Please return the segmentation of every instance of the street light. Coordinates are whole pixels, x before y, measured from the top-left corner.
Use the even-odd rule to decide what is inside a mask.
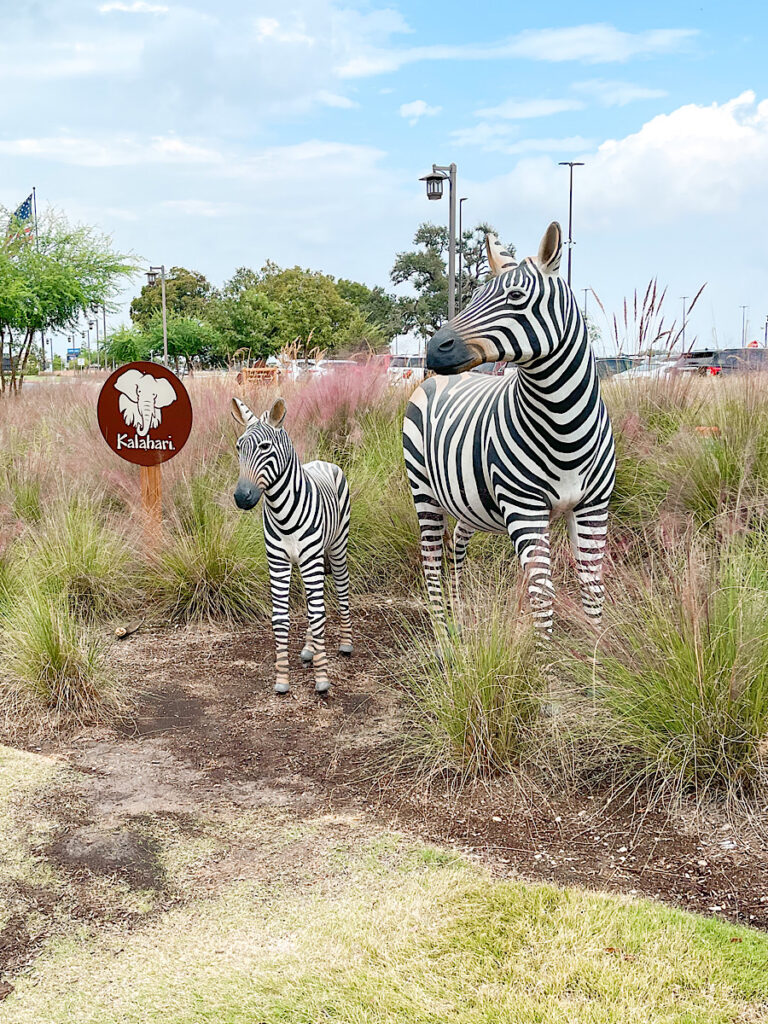
[[[468,197],[460,197],[458,207],[459,207],[458,220],[458,240],[459,244],[458,261],[458,310],[461,311],[463,304],[462,296],[463,254],[464,247],[462,221],[462,204],[466,201]]]
[[[569,167],[569,214],[568,237],[568,257],[567,282],[570,288],[571,282],[572,252],[573,243],[572,232],[573,198],[573,168],[576,166],[584,166],[584,162],[570,161],[563,161],[558,164]]]
[[[162,298],[162,315],[163,337],[163,364],[168,367],[167,323],[166,298],[166,287],[165,268],[163,264],[159,266],[151,266],[146,274],[150,286],[155,285],[159,274],[161,280]]]
[[[453,319],[456,313],[455,291],[456,275],[456,179],[457,168],[455,163],[445,166],[433,164],[432,171],[418,180],[425,180],[427,197],[431,200],[439,200],[443,194],[443,183],[446,178],[449,182],[449,247],[448,270],[448,319]]]
[[[742,348],[746,347],[746,311],[749,307],[745,305],[740,306],[742,313]]]

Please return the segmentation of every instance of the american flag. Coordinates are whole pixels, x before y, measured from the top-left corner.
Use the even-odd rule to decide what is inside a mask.
[[[12,234],[8,241],[15,241],[21,233],[27,240],[31,240],[34,236],[33,194],[31,193],[15,211],[12,216],[9,226],[9,230]],[[14,228],[18,225],[19,230],[14,232]]]

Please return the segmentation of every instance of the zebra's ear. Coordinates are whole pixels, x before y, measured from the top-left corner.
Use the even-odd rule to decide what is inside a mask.
[[[486,237],[486,247],[489,265],[493,275],[497,276],[517,266],[517,262],[511,253],[503,247],[494,235],[488,234]]]
[[[554,275],[559,272],[562,252],[562,231],[559,223],[555,221],[550,224],[543,236],[538,250],[537,265],[542,272]]]
[[[230,410],[233,417],[237,423],[246,428],[256,421],[256,417],[246,404],[236,397],[232,398]]]
[[[266,417],[266,422],[275,429],[279,429],[282,426],[286,416],[286,404],[283,398],[277,398],[273,404]]]

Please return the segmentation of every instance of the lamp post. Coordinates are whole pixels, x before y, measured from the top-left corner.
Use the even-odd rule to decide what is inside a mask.
[[[746,347],[746,311],[749,307],[745,305],[740,306],[742,313],[742,348]]]
[[[462,282],[463,270],[463,254],[464,244],[463,237],[462,204],[466,201],[468,197],[460,197],[458,205],[458,301],[458,311],[461,311],[463,304],[463,298],[462,294],[463,288]]]
[[[162,315],[163,337],[163,362],[166,367],[168,366],[167,325],[166,296],[166,287],[165,268],[163,264],[159,266],[151,266],[146,275],[150,286],[155,284],[159,275],[161,279]]]
[[[681,341],[683,354],[686,351],[685,346],[686,314],[686,304],[688,296],[681,297],[682,305],[682,318]]]
[[[768,314],[766,317],[764,328],[764,347],[768,348]]]
[[[582,289],[584,294],[584,298],[583,315],[586,320],[587,314],[587,297],[589,288]]]
[[[569,213],[568,236],[568,255],[567,282],[570,288],[571,282],[572,256],[573,239],[572,237],[573,205],[573,170],[575,166],[584,166],[584,162],[570,161],[563,161],[558,164],[569,167]]]
[[[455,292],[456,276],[456,181],[457,168],[455,163],[446,166],[433,164],[432,172],[419,179],[425,181],[427,198],[431,200],[438,200],[442,198],[443,192],[443,183],[446,178],[449,182],[449,240],[448,263],[448,319],[453,319],[456,313],[456,296]]]

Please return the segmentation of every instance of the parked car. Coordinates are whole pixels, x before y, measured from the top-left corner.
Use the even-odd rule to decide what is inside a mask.
[[[425,377],[425,357],[413,355],[395,355],[390,358],[387,370],[391,382],[421,383]]]

